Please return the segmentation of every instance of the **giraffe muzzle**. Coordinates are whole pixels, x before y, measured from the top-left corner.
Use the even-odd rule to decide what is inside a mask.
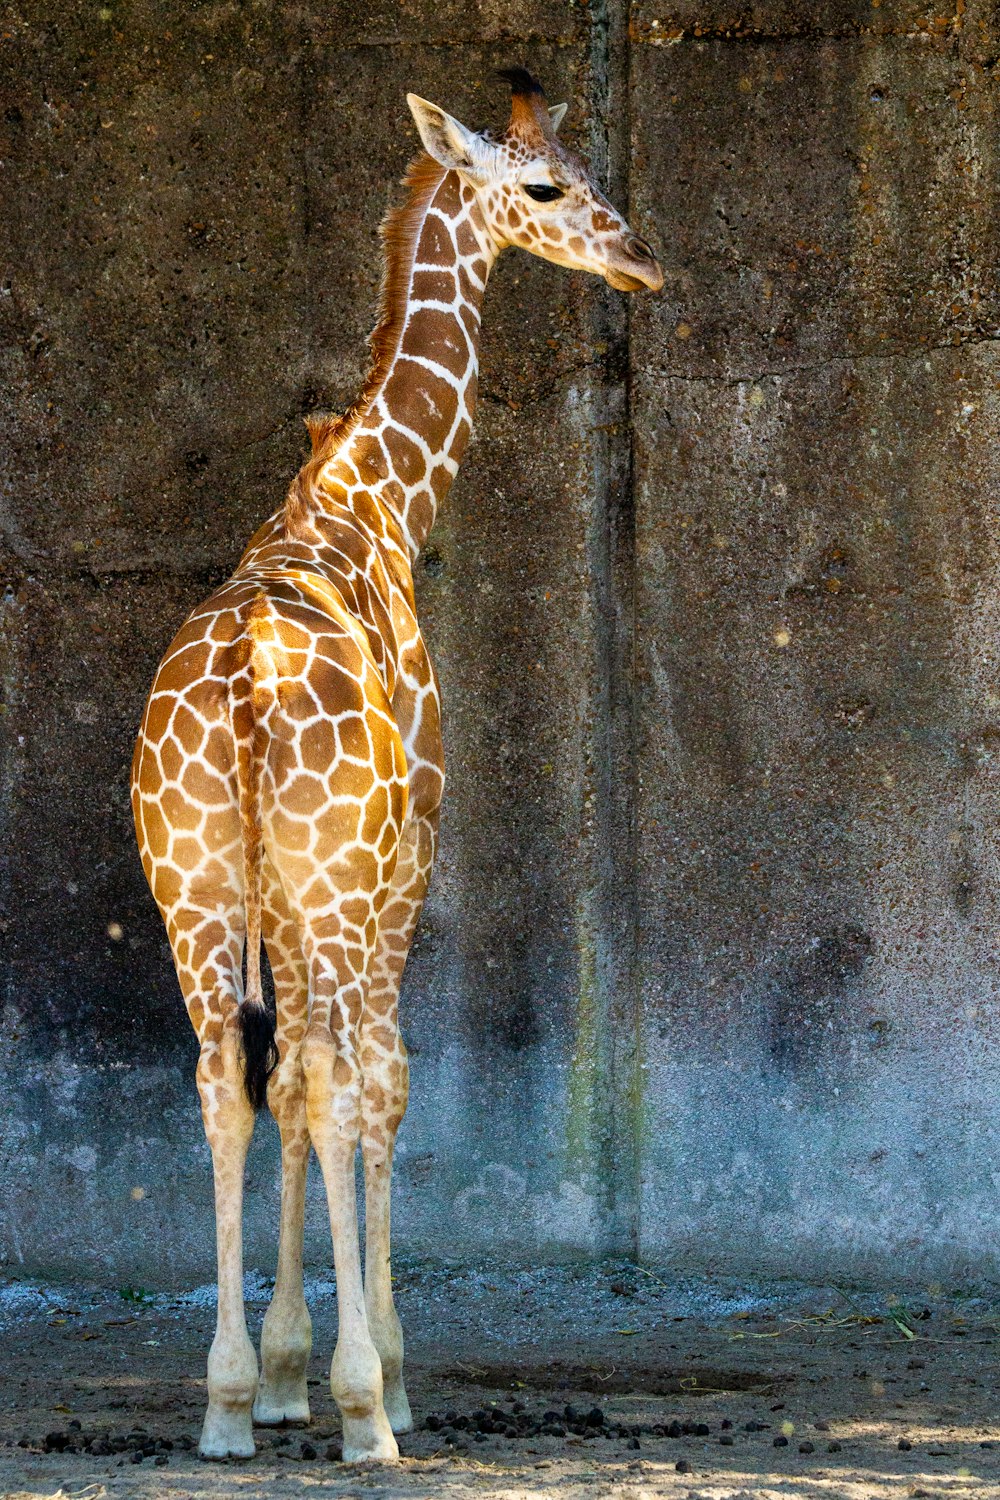
[[[606,274],[606,280],[614,289],[630,292],[645,289],[658,292],[665,282],[663,272],[650,245],[641,237],[631,234],[622,237],[622,254],[615,257]]]

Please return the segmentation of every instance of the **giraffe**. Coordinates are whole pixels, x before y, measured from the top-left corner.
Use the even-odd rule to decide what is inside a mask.
[[[549,108],[538,81],[522,68],[504,71],[513,102],[504,134],[474,133],[441,108],[413,94],[406,96],[424,149],[408,169],[405,201],[383,223],[385,270],[370,370],[358,399],[342,417],[307,417],[312,449],[282,505],[256,532],[232,577],[191,613],[159,663],[132,760],[132,803],[143,869],[166,927],[182,994],[200,1046],[196,1078],[214,1174],[218,1270],[217,1327],[207,1361],[208,1404],[199,1449],[206,1459],[254,1455],[253,1426],[309,1421],[306,1373],[312,1331],[303,1291],[303,1220],[307,1161],[315,1149],[328,1196],[339,1322],[329,1381],[342,1418],[344,1461],[391,1460],[412,1420],[402,1375],[403,1342],[390,1279],[390,1181],[394,1141],[407,1104],[409,1068],[396,1013],[400,980],[433,866],[444,778],[439,687],[416,617],[412,569],[468,442],[475,403],[481,306],[488,275],[501,250],[515,245],[562,266],[596,272],[617,290],[659,289],[664,279],[652,250],[602,196],[583,163],[557,141],[565,104]],[[280,1131],[282,1177],[277,1274],[261,1337],[261,1369],[246,1327],[242,1280],[243,1169],[257,1111],[266,1100]],[[364,1275],[361,1265],[354,1168],[360,1142],[366,1207]],[[262,939],[275,983],[275,1015],[265,1007],[261,982]]]

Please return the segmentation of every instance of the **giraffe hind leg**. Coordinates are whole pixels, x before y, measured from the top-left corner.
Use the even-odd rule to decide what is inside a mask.
[[[364,1297],[358,1232],[355,1163],[360,1132],[361,1072],[356,1040],[365,987],[362,973],[350,976],[334,954],[319,953],[310,959],[310,1017],[305,1046],[306,1101],[310,1135],[322,1168],[327,1194],[334,1253],[338,1308],[338,1336],[330,1371],[330,1390],[340,1409],[343,1428],[343,1455],[345,1462],[397,1459],[398,1449],[383,1407],[383,1381],[380,1357],[369,1328]]]
[[[275,987],[279,1062],[268,1087],[268,1103],[281,1135],[282,1181],[278,1260],[273,1297],[264,1319],[261,1337],[261,1380],[253,1410],[254,1423],[266,1426],[310,1422],[307,1369],[312,1343],[311,1322],[303,1291],[303,1229],[307,1168],[311,1149],[305,1107],[305,1090],[301,1052],[307,1017],[308,976],[297,932],[274,869],[265,858],[263,873],[262,925]]]
[[[212,1459],[254,1456],[251,1412],[258,1385],[257,1357],[247,1331],[243,1295],[242,1215],[244,1167],[256,1115],[246,1096],[238,1035],[236,985],[228,995],[204,991],[200,996],[206,1017],[199,1030],[201,1050],[196,1074],[206,1132],[212,1154],[215,1194],[218,1268],[218,1298],[216,1331],[209,1354],[207,1372],[208,1404],[199,1445],[201,1456]]]
[[[382,1362],[385,1410],[394,1434],[412,1430],[413,1421],[403,1378],[403,1333],[392,1294],[390,1213],[392,1164],[395,1138],[407,1107],[409,1072],[406,1050],[398,1025],[398,995],[403,971],[430,878],[435,850],[438,812],[436,804],[429,812],[411,814],[405,823],[391,888],[379,920],[379,932],[361,1027],[362,1097],[362,1146],[366,1199],[365,1299],[369,1326]]]

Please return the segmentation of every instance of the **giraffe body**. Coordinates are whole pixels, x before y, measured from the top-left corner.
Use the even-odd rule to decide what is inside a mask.
[[[233,577],[191,613],[161,662],[148,701],[133,761],[133,810],[144,869],[167,928],[183,996],[201,1048],[196,1076],[215,1175],[219,1288],[218,1324],[208,1363],[209,1404],[200,1447],[207,1458],[253,1454],[252,1425],[309,1419],[306,1373],[312,1335],[301,1280],[304,1190],[310,1148],[319,1156],[329,1200],[340,1325],[330,1382],[344,1421],[344,1459],[396,1457],[395,1436],[411,1425],[389,1269],[389,1200],[393,1145],[408,1099],[408,1067],[397,1016],[399,984],[433,865],[444,776],[438,689],[417,621],[411,570],[468,442],[475,402],[481,302],[498,251],[515,243],[561,263],[599,271],[623,290],[663,283],[655,260],[559,144],[537,84],[515,69],[512,122],[501,140],[473,135],[437,107],[409,97],[427,153],[410,168],[407,203],[384,226],[387,269],[371,374],[346,417],[310,421],[314,449],[283,505],[255,534]],[[262,1333],[262,1371],[247,1333],[242,1296],[242,1184],[255,1109],[265,1095],[282,1137],[282,1194],[277,1279]],[[366,1197],[365,1275],[361,1272],[353,1162],[361,1143]],[[275,979],[276,1016],[265,1011],[260,982],[261,938]]]

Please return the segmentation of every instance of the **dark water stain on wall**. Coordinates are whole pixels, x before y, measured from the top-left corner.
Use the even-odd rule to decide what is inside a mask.
[[[872,936],[862,928],[849,922],[811,937],[804,952],[798,953],[777,967],[766,995],[770,1051],[778,1071],[800,1075],[804,1069],[835,1064],[846,1049],[844,1031],[850,1023],[866,963],[872,952]]]

